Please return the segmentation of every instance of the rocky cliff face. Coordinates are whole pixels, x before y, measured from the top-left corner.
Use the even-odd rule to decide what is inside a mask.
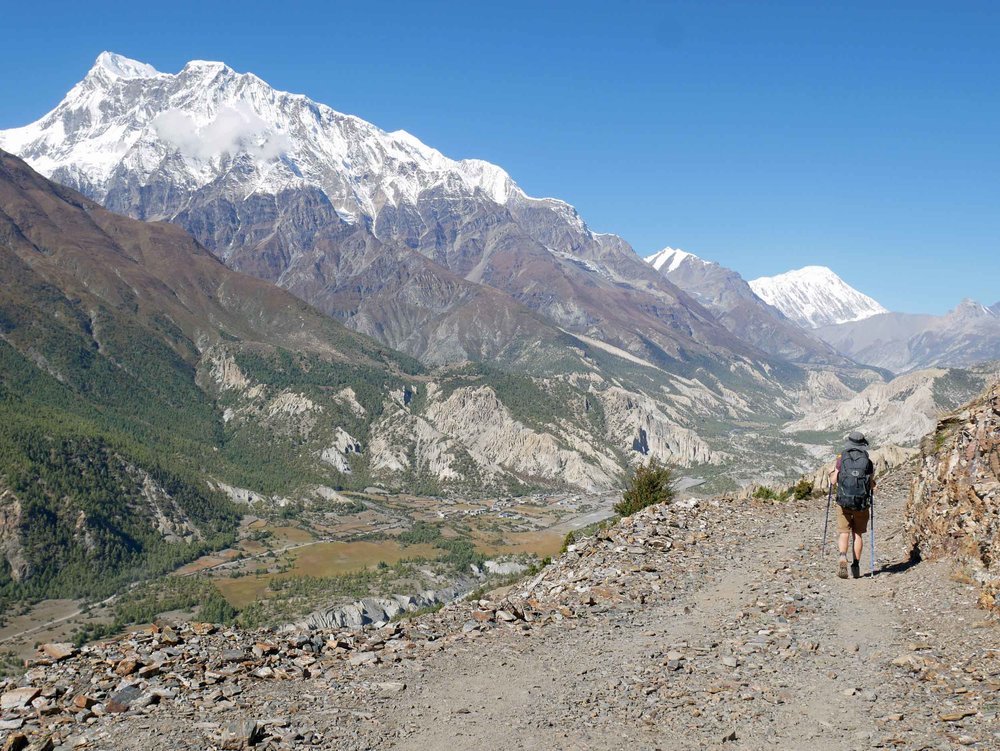
[[[719,409],[719,399],[693,388],[688,396],[679,394],[671,412],[646,395],[610,385],[596,375],[593,379],[536,378],[487,373],[473,376],[452,369],[381,385],[379,390],[366,389],[362,405],[353,389],[327,391],[268,378],[266,370],[240,354],[247,367],[256,367],[264,381],[250,376],[223,347],[208,352],[201,381],[224,403],[226,428],[238,434],[256,434],[277,445],[294,439],[308,455],[343,474],[369,478],[391,488],[412,487],[414,483],[477,492],[521,485],[568,485],[589,491],[613,488],[629,467],[650,457],[682,467],[723,464],[731,457],[717,450],[679,423]]]
[[[939,417],[971,398],[991,379],[995,369],[989,367],[970,371],[951,369],[927,369],[900,376],[886,383],[872,383],[855,393],[836,380],[821,379],[826,385],[824,395],[801,405],[807,415],[786,426],[787,432],[808,431],[843,433],[860,429],[876,444],[914,445],[935,426]]]
[[[10,573],[10,577],[15,583],[24,581],[31,576],[31,564],[25,553],[22,535],[20,533],[23,521],[22,507],[19,499],[1,478],[0,480],[0,557],[5,561]]]
[[[980,603],[987,608],[998,609],[1000,593],[1000,383],[996,383],[980,398],[938,423],[936,431],[927,436],[922,443],[921,466],[913,485],[907,509],[909,529],[914,542],[924,557],[953,557],[967,567],[981,588]]]

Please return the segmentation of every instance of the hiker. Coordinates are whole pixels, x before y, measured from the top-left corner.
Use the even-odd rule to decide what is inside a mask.
[[[864,541],[864,535],[868,528],[872,498],[876,485],[873,464],[868,454],[869,444],[863,433],[854,430],[847,438],[844,449],[838,457],[835,468],[830,473],[831,487],[836,487],[837,515],[839,557],[838,566],[838,577],[848,579],[848,567],[847,554],[850,538],[854,539],[854,560],[850,567],[851,575],[855,578],[860,578],[860,562]]]

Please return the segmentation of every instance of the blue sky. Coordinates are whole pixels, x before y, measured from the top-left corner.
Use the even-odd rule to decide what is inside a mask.
[[[988,2],[703,2],[619,3],[209,2],[140,5],[135,3],[8,3],[2,15],[9,30],[0,54],[0,128],[26,124],[51,109],[105,48],[175,72],[189,59],[215,59],[390,129],[403,128],[452,157],[479,157],[498,163],[530,194],[558,196],[574,204],[594,229],[622,234],[642,255],[670,244],[733,267],[749,278],[812,263],[830,266],[851,283],[895,310],[943,312],[968,295],[988,304],[1000,301],[1000,8]]]

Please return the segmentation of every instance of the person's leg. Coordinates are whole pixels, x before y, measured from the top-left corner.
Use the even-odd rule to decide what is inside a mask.
[[[838,505],[837,510],[838,542],[839,555],[838,566],[838,576],[841,578],[847,578],[848,574],[848,569],[847,554],[851,529],[850,519],[845,509]]]
[[[852,533],[854,538],[853,555],[853,560],[850,566],[851,577],[855,579],[860,578],[860,566],[862,542],[862,535],[858,533],[855,528]],[[855,525],[857,516],[856,512],[852,521]]]
[[[864,536],[868,528],[870,510],[855,511],[852,520],[852,527],[855,535],[854,550],[854,561],[852,573],[855,578],[860,578],[860,565],[864,544]]]

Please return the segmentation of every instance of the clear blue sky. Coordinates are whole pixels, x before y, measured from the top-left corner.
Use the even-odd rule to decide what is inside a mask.
[[[990,305],[1000,299],[1000,11],[992,2],[710,2],[614,3],[222,2],[168,3],[6,3],[3,15],[7,32],[0,50],[0,128],[29,123],[51,108],[106,48],[175,72],[189,59],[215,59],[390,129],[404,128],[452,157],[482,157],[504,166],[529,194],[558,196],[576,205],[593,229],[621,234],[642,254],[672,244],[734,268],[749,278],[811,263],[829,265],[848,281],[895,310],[943,312],[968,295]]]

